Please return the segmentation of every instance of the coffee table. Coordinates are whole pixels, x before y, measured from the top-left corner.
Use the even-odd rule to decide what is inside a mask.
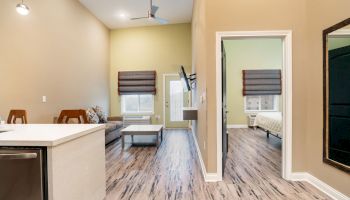
[[[133,136],[138,135],[138,136],[147,135],[155,135],[157,136],[157,140],[156,145],[158,148],[163,139],[163,125],[131,125],[121,130],[122,142],[122,149],[124,149],[125,143],[125,137],[126,135],[130,135],[133,143]],[[160,143],[159,140],[159,133],[161,137],[160,138]]]

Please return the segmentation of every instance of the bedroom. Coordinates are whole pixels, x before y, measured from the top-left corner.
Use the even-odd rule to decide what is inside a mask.
[[[273,174],[273,177],[281,177],[282,149],[282,142],[283,133],[282,124],[282,112],[283,108],[282,93],[282,81],[281,76],[283,68],[283,43],[281,38],[239,38],[224,40],[223,44],[225,53],[226,65],[226,94],[227,116],[228,150],[225,169],[234,168],[237,170],[242,169],[249,169],[250,173],[255,174],[261,174],[260,177],[264,177],[263,173]],[[225,170],[234,183],[236,174],[230,174],[230,170]],[[263,170],[256,170],[257,166],[261,166]]]

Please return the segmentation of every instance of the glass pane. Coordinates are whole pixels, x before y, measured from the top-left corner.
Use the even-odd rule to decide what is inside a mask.
[[[153,112],[153,96],[151,95],[140,95],[140,112]]]
[[[273,95],[269,95],[265,96],[261,96],[261,110],[274,110],[275,99]]]
[[[125,95],[124,97],[123,95],[124,105],[124,112],[138,112],[138,108],[139,104],[138,95]]]
[[[259,108],[260,96],[246,96],[246,110],[259,110]]]
[[[174,122],[179,121],[183,121],[183,89],[181,81],[170,81],[170,121]]]

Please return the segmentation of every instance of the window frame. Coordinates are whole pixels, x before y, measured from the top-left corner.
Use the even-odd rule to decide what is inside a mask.
[[[263,96],[267,96],[265,95],[247,95],[247,96],[244,96],[244,111],[245,113],[249,113],[266,112],[277,112],[279,109],[279,95],[266,95],[269,96],[274,96],[274,108],[271,110],[261,110],[261,101],[262,103],[261,98]],[[259,110],[247,110],[247,97],[248,96],[259,96]]]
[[[133,115],[131,116],[148,115],[153,115],[154,113],[154,95],[150,95],[152,98],[152,106],[151,110],[153,110],[148,112],[146,111],[140,111],[140,96],[145,95],[149,95],[147,94],[132,94],[138,96],[138,111],[135,112],[131,111],[129,112],[125,110],[126,106],[125,105],[125,96],[132,96],[130,95],[120,95],[121,101],[120,107],[121,109],[121,115],[124,116],[129,115],[127,116]]]

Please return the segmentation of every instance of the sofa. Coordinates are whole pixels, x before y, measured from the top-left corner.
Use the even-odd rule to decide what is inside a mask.
[[[62,110],[59,117],[58,118],[54,118],[54,123],[80,123],[101,124],[105,124],[106,127],[105,132],[105,144],[107,145],[115,140],[121,136],[121,130],[124,126],[123,125],[123,118],[121,117],[106,117],[104,113],[102,108],[98,106],[90,108],[86,109],[68,110]]]
[[[121,117],[108,117],[107,120],[105,133],[105,143],[106,145],[112,142],[121,136],[121,132],[120,132],[123,127],[123,118]]]

